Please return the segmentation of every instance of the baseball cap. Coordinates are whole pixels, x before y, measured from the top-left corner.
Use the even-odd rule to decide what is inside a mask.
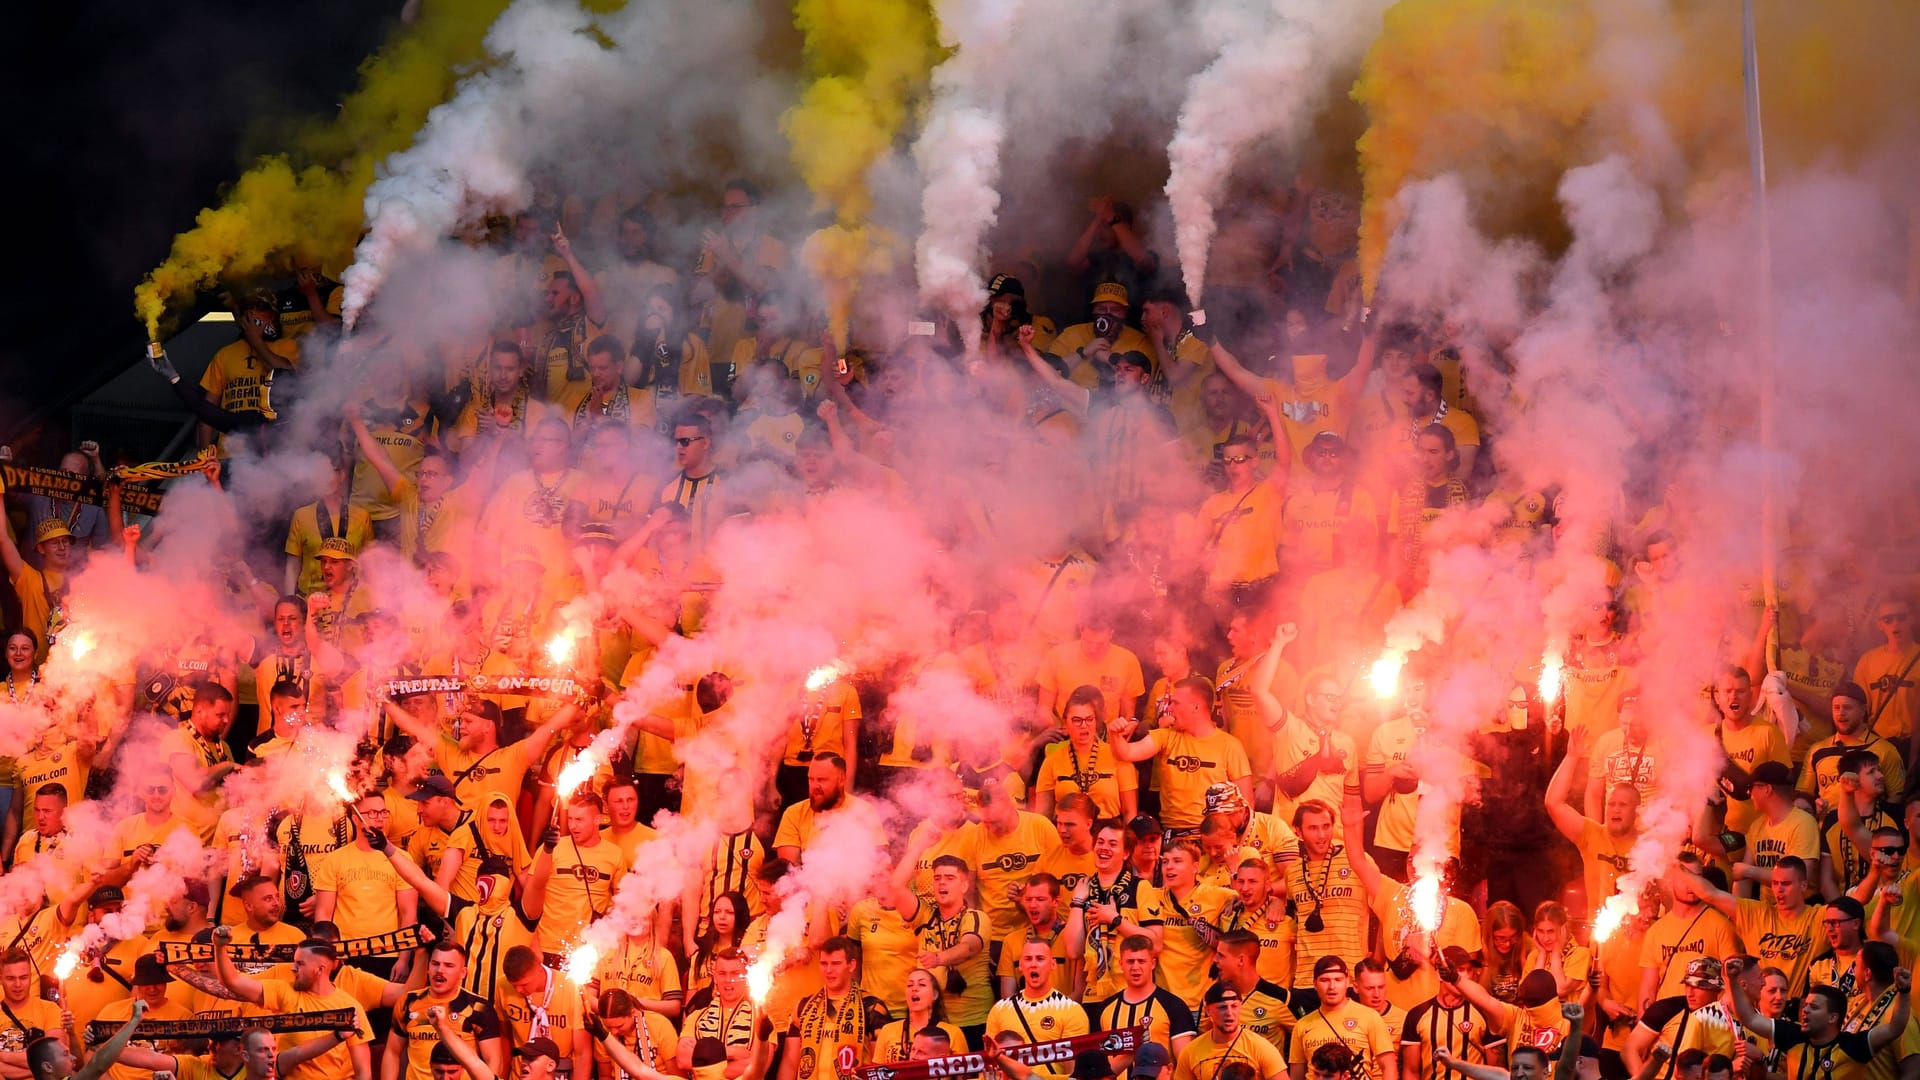
[[[414,791],[407,796],[409,800],[423,802],[435,796],[444,796],[459,801],[457,793],[452,782],[442,775],[430,774],[417,781]]]
[[[206,881],[194,880],[187,883],[184,890],[184,899],[200,906],[204,909],[211,909],[210,887]]]
[[[1557,981],[1551,973],[1543,969],[1536,969],[1527,973],[1521,980],[1516,995],[1518,1003],[1524,1008],[1535,1008],[1544,1005],[1558,997],[1558,988]]]
[[[1864,688],[1855,682],[1849,681],[1840,681],[1834,686],[1831,693],[1831,699],[1849,698],[1864,706],[1868,704],[1868,697]]]
[[[1104,303],[1114,303],[1124,306],[1128,306],[1130,302],[1129,294],[1125,286],[1117,282],[1105,282],[1098,285],[1093,292],[1091,303],[1095,304]]]
[[[1007,274],[1002,273],[994,276],[989,283],[988,290],[990,298],[1006,295],[1026,296],[1024,286],[1019,279]]]
[[[1789,766],[1777,761],[1765,761],[1756,766],[1750,774],[1752,785],[1767,785],[1774,788],[1782,788],[1792,786],[1792,775]]]
[[[88,898],[88,905],[98,907],[110,904],[124,904],[124,894],[119,887],[110,885],[103,885],[93,891]]]
[[[1308,450],[1343,451],[1347,449],[1347,443],[1341,435],[1331,430],[1325,430],[1315,433],[1308,446]]]
[[[1349,975],[1349,969],[1344,959],[1336,955],[1324,955],[1317,960],[1313,967],[1313,975],[1316,979],[1323,974],[1334,971]]]
[[[65,522],[56,517],[50,517],[36,525],[34,536],[36,544],[60,538],[69,538],[73,535]]]
[[[354,547],[347,539],[340,537],[329,537],[322,541],[317,557],[321,559],[332,559],[352,561],[357,560],[357,552]]]
[[[154,955],[148,954],[137,957],[131,982],[131,986],[141,986],[164,985],[174,980],[162,962]]]
[[[1686,986],[1713,991],[1724,990],[1721,961],[1711,957],[1696,957],[1688,962],[1682,982]]]
[[[559,1050],[554,1040],[543,1036],[531,1039],[519,1048],[518,1054],[524,1060],[529,1060],[540,1057],[545,1057],[553,1061],[557,1064],[560,1060]]]
[[[1165,1068],[1171,1062],[1168,1048],[1157,1042],[1150,1041],[1140,1045],[1135,1054],[1133,1068],[1136,1072],[1145,1075],[1150,1075],[1157,1070]]]
[[[1849,896],[1842,896],[1826,902],[1825,906],[1843,913],[1848,918],[1865,921],[1865,911],[1863,905],[1858,901]]]
[[[1238,1002],[1242,1000],[1241,994],[1232,986],[1224,982],[1216,982],[1205,991],[1204,1000],[1204,1005],[1213,1005],[1229,1001]]]
[[[497,725],[502,723],[504,718],[502,708],[497,702],[486,699],[481,699],[468,702],[464,710],[463,715],[477,716],[491,721]]]
[[[1239,786],[1229,781],[1224,781],[1212,784],[1206,789],[1204,797],[1204,813],[1209,814],[1225,812],[1236,812],[1248,808]]]
[[[1483,966],[1479,953],[1469,951],[1459,946],[1450,946],[1442,948],[1442,956],[1446,965],[1456,970],[1464,968],[1473,968],[1477,969]]]

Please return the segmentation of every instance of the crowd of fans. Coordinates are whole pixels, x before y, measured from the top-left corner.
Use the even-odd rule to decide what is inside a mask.
[[[10,762],[7,914],[0,929],[0,1076],[61,1080],[90,1049],[112,1075],[333,1080],[817,1078],[968,1053],[996,1073],[1208,1080],[1518,1078],[1882,1080],[1920,1075],[1906,969],[1920,936],[1911,773],[1919,731],[1911,605],[1897,589],[1825,578],[1740,625],[1700,701],[1640,702],[1638,631],[1675,580],[1691,509],[1669,489],[1625,493],[1633,524],[1596,540],[1561,528],[1554,491],[1524,490],[1499,468],[1502,350],[1467,326],[1369,319],[1360,304],[1351,199],[1302,188],[1226,223],[1212,268],[1211,319],[1197,326],[1123,204],[1097,198],[1070,253],[995,276],[976,328],[933,317],[877,332],[858,315],[849,349],[782,286],[791,258],[749,183],[730,183],[696,251],[671,253],[644,206],[562,201],[522,214],[495,243],[525,305],[475,342],[415,341],[391,327],[336,342],[338,287],[317,273],[238,301],[238,334],[195,383],[155,363],[229,458],[277,454],[285,432],[320,430],[330,470],[315,500],[265,522],[273,552],[212,569],[230,609],[102,681],[127,685],[123,713],[77,713],[39,695],[49,650],[87,629],[70,591],[90,560],[151,558],[120,506],[24,497],[0,551],[18,597],[5,651],[7,703],[44,712],[31,750]],[[784,740],[764,750],[764,777],[707,774],[678,750],[724,715],[755,660],[683,674],[578,789],[555,788],[675,639],[697,637],[739,566],[715,554],[729,527],[830,513],[848,497],[913,508],[946,552],[995,549],[1004,557],[951,611],[948,648],[794,684]],[[1427,927],[1410,892],[1434,668],[1416,655],[1393,694],[1368,689],[1388,620],[1425,587],[1436,552],[1459,543],[1538,560],[1570,544],[1593,550],[1606,584],[1564,646],[1564,691],[1544,695],[1528,671],[1450,767],[1472,788],[1450,833],[1443,912]],[[866,899],[808,911],[806,938],[755,996],[747,976],[827,820],[908,789],[939,796],[892,842]],[[1712,729],[1730,764],[1677,858],[1613,935],[1596,940],[1592,916],[1632,866],[1643,810],[1682,764],[1664,760],[1654,723]],[[1009,558],[994,504],[927,487],[944,454],[991,462],[1001,432],[1020,432],[1071,493],[1057,544]],[[235,794],[246,775],[325,729],[362,740],[350,805],[284,790],[272,808]],[[1000,710],[1009,728],[987,754],[893,706],[889,693],[924,668],[951,669]],[[686,877],[678,897],[572,978],[568,959],[631,875]],[[141,933],[114,918],[180,831],[217,851],[216,872],[185,883]],[[663,810],[723,824],[699,865],[663,865],[643,853]],[[1006,1048],[1142,1025],[1139,1050],[1029,1063]],[[434,617],[403,619],[370,568],[380,560],[417,570]],[[345,407],[322,417],[311,357],[333,348],[354,383]],[[97,1048],[89,1025],[139,1019],[209,1023]],[[570,675],[579,694],[491,693],[474,676]],[[934,411],[993,418],[976,446],[924,435]],[[69,829],[87,801],[111,800],[110,840]],[[281,1021],[345,1009],[352,1021],[317,1033]],[[394,691],[389,678],[467,680],[441,692]],[[165,725],[158,745],[131,737],[137,716]],[[60,468],[99,473],[93,445]],[[556,647],[582,609],[591,632]],[[1435,529],[1472,511],[1481,529]]]

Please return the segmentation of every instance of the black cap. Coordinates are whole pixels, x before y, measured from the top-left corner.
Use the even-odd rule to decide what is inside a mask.
[[[123,891],[118,886],[104,885],[95,889],[88,898],[89,905],[97,907],[109,904],[123,904],[125,899]]]
[[[1834,686],[1831,692],[1831,699],[1846,698],[1853,700],[1865,707],[1868,703],[1868,696],[1864,688],[1852,681],[1840,681]]]
[[[1216,982],[1207,989],[1204,996],[1204,1004],[1209,1006],[1227,1001],[1239,1002],[1243,999],[1237,989],[1224,982]]]
[[[1792,786],[1792,774],[1789,765],[1776,761],[1765,761],[1756,766],[1750,774],[1752,785],[1764,784],[1777,789]]]
[[[1330,971],[1337,971],[1343,974],[1349,974],[1349,968],[1344,959],[1339,956],[1330,954],[1321,956],[1313,965],[1313,977],[1317,979],[1321,975]]]
[[[528,1040],[518,1051],[520,1057],[524,1060],[530,1060],[539,1057],[545,1057],[553,1061],[557,1065],[560,1061],[560,1053],[555,1041],[546,1037],[539,1037]]]
[[[1003,273],[994,276],[989,283],[988,290],[990,298],[1008,294],[1025,297],[1024,284],[1019,279]]]
[[[429,774],[416,782],[415,790],[406,797],[412,801],[425,801],[436,796],[444,796],[459,801],[456,790],[452,782],[444,776],[436,774]]]
[[[1156,1070],[1166,1067],[1171,1061],[1168,1048],[1157,1042],[1150,1041],[1143,1044],[1137,1049],[1134,1060],[1133,1069],[1143,1075],[1151,1075]]]
[[[1558,995],[1558,985],[1553,975],[1544,969],[1535,969],[1523,977],[1518,987],[1516,996],[1519,1004],[1526,1008],[1536,1008],[1554,1000]]]
[[[132,986],[141,986],[164,985],[174,980],[164,965],[155,955],[147,954],[137,958],[131,983]]]

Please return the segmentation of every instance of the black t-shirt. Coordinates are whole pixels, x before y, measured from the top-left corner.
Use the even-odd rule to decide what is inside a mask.
[[[1830,1042],[1817,1045],[1809,1041],[1804,1030],[1792,1021],[1774,1020],[1774,1048],[1785,1055],[1784,1072],[1788,1080],[1865,1080],[1874,1053],[1867,1032],[1843,1032]]]

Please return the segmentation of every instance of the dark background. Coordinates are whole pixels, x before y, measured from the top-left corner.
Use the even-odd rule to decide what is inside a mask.
[[[165,0],[74,0],[65,3],[24,6],[8,14],[14,49],[0,81],[19,127],[13,139],[15,199],[6,225],[13,238],[9,288],[0,289],[0,442],[18,441],[45,424],[44,447],[22,449],[31,460],[56,457],[66,446],[61,414],[75,401],[143,356],[145,334],[132,310],[132,288],[166,254],[173,235],[185,230],[258,153],[282,149],[297,118],[328,115],[357,82],[357,66],[390,33],[400,12],[400,0],[333,0],[295,4]]]

